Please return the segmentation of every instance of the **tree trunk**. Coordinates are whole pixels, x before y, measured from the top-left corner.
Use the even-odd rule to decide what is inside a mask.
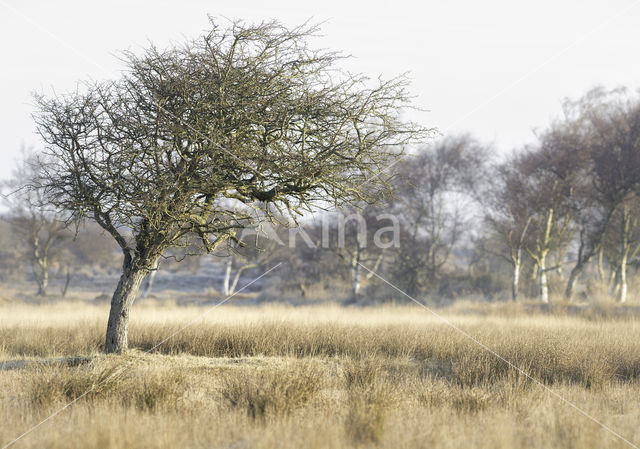
[[[246,264],[239,268],[237,271],[233,281],[231,285],[228,289],[227,295],[233,295],[236,291],[237,286],[242,273],[246,270],[257,267],[260,265],[256,263],[249,263],[251,264]]]
[[[546,265],[546,261],[544,257],[540,259],[539,268],[539,287],[540,301],[543,303],[549,303],[548,286],[547,272]]]
[[[352,292],[354,297],[358,295],[360,288],[360,268],[359,263],[355,263],[352,267]]]
[[[105,353],[122,353],[128,349],[128,327],[131,307],[139,291],[142,282],[148,273],[148,269],[134,268],[125,268],[112,298],[106,336],[105,349]]]
[[[627,267],[627,255],[624,251],[620,264],[619,279],[619,294],[618,298],[620,303],[625,303],[627,298],[627,279],[626,275]]]
[[[48,263],[45,261],[37,261],[37,270],[40,272],[36,274],[36,280],[38,284],[38,289],[37,296],[47,296],[48,280]]]
[[[539,272],[539,289],[540,299],[542,303],[549,303],[548,290],[548,285],[546,261],[549,252],[550,242],[550,238],[554,215],[554,209],[550,207],[547,217],[546,227],[545,228],[542,239],[538,243],[539,258],[537,260]]]
[[[66,296],[70,282],[71,278],[70,269],[69,265],[66,265],[65,270],[65,282],[63,287],[61,291],[61,296],[64,298]]]
[[[222,293],[226,296],[230,295],[230,281],[232,269],[233,259],[229,258],[226,264],[225,276],[224,276]]]
[[[573,267],[570,273],[568,281],[566,286],[565,293],[565,297],[569,302],[572,299],[575,282],[583,270],[585,264],[578,264]]]
[[[608,284],[609,286],[609,295],[613,297],[619,296],[618,295],[620,284],[620,266],[618,265],[615,270],[611,271],[610,280]]]
[[[375,263],[371,270],[365,275],[365,279],[369,280],[370,279],[372,278],[377,271],[381,264],[384,256],[384,252],[383,249],[377,258]]]
[[[558,276],[561,280],[564,280],[564,270],[562,266],[562,258],[559,252],[559,250],[555,257],[556,270],[555,270]]]
[[[623,223],[621,243],[621,256],[619,268],[619,286],[620,286],[618,299],[620,303],[626,302],[627,296],[627,281],[626,274],[630,245],[629,238],[629,234],[631,223],[631,214],[626,206],[623,210]]]
[[[356,234],[356,243],[355,252],[353,253],[352,260],[351,268],[352,272],[352,293],[355,298],[358,294],[360,289],[360,266],[362,247],[361,248],[360,238],[359,234]]]
[[[521,266],[520,268],[521,263],[520,260],[516,260],[513,266],[512,290],[512,299],[514,302],[517,301],[519,293],[519,281]]]
[[[604,248],[602,245],[599,249],[598,254],[598,260],[597,264],[598,272],[598,276],[601,284],[604,285],[605,280],[605,276],[603,263],[604,255]]]

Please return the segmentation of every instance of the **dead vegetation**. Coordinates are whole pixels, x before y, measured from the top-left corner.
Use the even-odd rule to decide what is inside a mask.
[[[348,308],[332,307],[224,307],[216,310],[162,345],[154,355],[144,352],[205,310],[193,307],[140,307],[132,317],[131,342],[137,349],[124,356],[100,356],[105,306],[61,303],[47,306],[5,305],[0,310],[0,360],[31,360],[24,368],[0,371],[0,443],[5,444],[59,408],[79,397],[75,404],[21,440],[15,447],[133,447],[143,443],[147,447],[510,447],[627,447],[623,442],[424,310],[412,307]],[[640,325],[632,316],[606,315],[596,319],[567,313],[548,314],[510,305],[474,313],[462,306],[442,311],[446,318],[632,442],[640,441],[639,429]],[[37,363],[41,357],[86,356],[77,366]]]

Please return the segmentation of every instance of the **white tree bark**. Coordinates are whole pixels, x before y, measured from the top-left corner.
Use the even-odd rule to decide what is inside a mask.
[[[540,275],[540,299],[542,303],[548,303],[549,301],[548,287],[547,274],[546,272],[542,272]]]
[[[626,302],[627,296],[627,278],[626,274],[627,268],[627,264],[630,246],[629,238],[629,234],[631,223],[631,215],[628,207],[623,207],[623,226],[621,240],[621,256],[619,270],[619,294],[618,298],[620,303]]]
[[[538,266],[539,286],[539,291],[540,301],[543,303],[549,303],[547,265],[547,258],[550,248],[550,239],[554,215],[554,209],[550,208],[548,212],[546,225],[544,231],[542,239],[538,244],[538,256],[536,261]]]
[[[625,303],[627,299],[627,279],[626,275],[627,267],[627,255],[623,254],[620,266],[620,277],[619,300],[620,303]]]
[[[519,293],[519,281],[521,266],[520,267],[521,263],[518,259],[514,264],[513,268],[512,287],[512,299],[513,301],[517,301]]]
[[[360,265],[362,253],[362,248],[359,233],[356,236],[356,243],[354,251],[352,257],[351,267],[352,275],[352,293],[354,297],[358,295],[360,288],[361,281],[360,276]]]
[[[230,293],[230,280],[232,269],[232,267],[233,261],[231,257],[227,260],[225,271],[225,275],[223,281],[223,287],[222,289],[223,295],[228,296]]]

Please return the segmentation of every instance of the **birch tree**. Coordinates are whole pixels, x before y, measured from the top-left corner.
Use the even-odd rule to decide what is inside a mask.
[[[512,267],[511,280],[511,296],[513,301],[517,301],[519,297],[520,278],[525,252],[527,234],[533,218],[533,211],[526,200],[526,186],[521,175],[517,169],[517,161],[512,159],[495,167],[489,188],[483,199],[485,207],[485,220],[489,229],[497,235],[502,248],[490,248],[483,245],[481,250],[499,257],[504,260]]]
[[[543,152],[530,154],[525,160],[527,166],[524,171],[529,173],[528,179],[529,187],[527,200],[534,213],[531,220],[530,231],[527,238],[526,250],[537,266],[539,299],[543,303],[549,303],[549,292],[548,273],[556,268],[562,261],[561,256],[556,258],[554,267],[548,265],[548,257],[551,252],[561,246],[568,240],[573,225],[571,211],[567,206],[567,197],[571,195],[571,186],[548,170],[547,160]]]
[[[640,209],[640,200],[633,194],[627,198],[614,212],[603,240],[605,253],[612,269],[609,290],[611,295],[615,297],[621,303],[626,302],[628,294],[628,286],[627,282],[629,266],[638,262],[638,256],[640,252],[640,223],[638,219],[638,213]]]
[[[393,233],[399,231],[395,217],[389,214],[383,213],[387,205],[386,203],[374,205],[361,204],[357,207],[343,208],[340,214],[323,224],[326,228],[325,235],[329,239],[325,245],[337,255],[341,263],[348,270],[351,287],[351,295],[354,299],[360,294],[362,283],[373,278],[375,272],[384,265],[385,259],[389,259],[390,253],[399,242],[398,235]],[[364,264],[369,271],[361,269]]]
[[[631,213],[640,191],[640,98],[632,96],[623,88],[608,92],[601,89],[597,89],[589,93],[591,101],[595,105],[588,109],[587,114],[591,133],[590,156],[593,161],[593,184],[599,200],[609,212],[610,216],[616,215],[619,252],[616,280],[618,301],[625,302],[627,297],[627,266],[631,242],[630,236],[635,218]]]
[[[532,259],[535,265],[540,302],[547,303],[549,298],[548,272],[555,269],[562,260],[563,246],[572,230],[571,212],[566,203],[571,193],[571,185],[564,175],[554,171],[557,167],[544,149],[540,147],[532,147],[519,152],[496,169],[487,207],[486,219],[491,229],[500,235],[506,250],[501,254],[513,268],[512,281],[512,299],[517,299],[523,250]],[[556,255],[555,266],[549,266],[549,256],[553,251]]]

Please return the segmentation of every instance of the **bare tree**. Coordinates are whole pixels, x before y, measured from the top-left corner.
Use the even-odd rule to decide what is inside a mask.
[[[571,210],[567,205],[567,200],[572,194],[572,178],[559,163],[558,159],[543,146],[538,146],[521,151],[496,169],[485,203],[488,207],[485,218],[491,229],[499,235],[506,250],[496,252],[513,266],[512,283],[512,299],[517,300],[523,250],[534,261],[540,300],[545,304],[549,299],[548,272],[560,268],[573,228]],[[549,267],[549,258],[552,252],[555,256],[555,265]]]
[[[514,156],[513,158],[501,164],[494,169],[489,188],[482,199],[485,206],[485,221],[488,225],[489,230],[494,233],[498,238],[499,245],[495,248],[482,244],[482,250],[499,257],[512,266],[511,285],[512,300],[516,302],[519,296],[520,276],[526,244],[526,237],[533,218],[533,211],[526,200],[526,184],[518,169],[518,157]]]
[[[610,266],[612,267],[609,289],[612,296],[615,296],[622,303],[626,302],[627,296],[627,276],[628,266],[637,263],[640,252],[640,223],[638,219],[638,213],[640,209],[640,202],[637,196],[631,194],[613,213],[603,239],[603,248]]]
[[[611,291],[618,292],[620,301],[624,302],[626,298],[626,268],[629,257],[633,255],[633,235],[635,221],[631,212],[637,202],[637,193],[640,186],[640,103],[637,98],[631,98],[624,89],[616,89],[611,92],[597,87],[576,101],[567,100],[564,104],[565,119],[553,124],[542,137],[542,144],[547,153],[553,171],[561,181],[571,185],[566,199],[578,231],[575,243],[576,260],[570,274],[565,292],[565,297],[570,298],[578,275],[595,255],[599,253],[598,268],[602,273],[602,255],[607,254],[610,261],[615,261],[615,275]],[[605,238],[609,243],[607,252],[603,246]]]
[[[543,148],[537,148],[523,155],[521,172],[527,179],[526,200],[533,211],[530,229],[527,234],[526,243],[526,250],[535,263],[537,268],[539,285],[538,289],[540,301],[546,304],[549,300],[548,273],[558,268],[563,262],[563,253],[573,231],[573,222],[572,211],[567,204],[567,199],[571,196],[572,188],[570,180],[556,172],[555,162]],[[553,252],[557,255],[554,266],[549,266],[549,255]]]
[[[611,221],[621,208],[622,219],[616,227],[622,232],[621,243],[625,246],[630,224],[627,210],[640,178],[635,173],[639,168],[638,149],[633,149],[636,130],[634,132],[634,109],[638,109],[637,100],[629,99],[624,90],[618,89],[609,92],[597,87],[578,100],[566,100],[563,105],[564,119],[554,123],[541,137],[541,144],[550,162],[549,167],[560,181],[571,186],[566,192],[567,205],[571,210],[572,218],[578,231],[574,243],[575,260],[565,290],[565,297],[570,300],[577,278],[595,255],[600,254],[598,266],[602,268],[603,240],[606,233],[610,233]],[[624,263],[626,257],[620,257],[620,261]]]
[[[400,110],[410,104],[405,77],[371,84],[365,76],[340,73],[334,64],[342,57],[334,52],[312,50],[307,42],[317,29],[306,25],[289,30],[275,21],[250,26],[238,21],[223,29],[212,22],[212,30],[201,38],[162,51],[152,46],[141,55],[125,53],[126,71],[118,81],[85,85],[82,91],[55,98],[37,97],[38,111],[35,118],[39,132],[47,144],[44,179],[41,186],[47,201],[79,218],[93,219],[116,239],[124,255],[122,276],[112,298],[105,345],[106,353],[126,351],[130,310],[143,280],[167,248],[190,244],[196,235],[202,250],[211,252],[237,237],[239,230],[256,225],[256,220],[269,216],[269,204],[293,216],[318,205],[359,200],[367,192],[357,189],[365,180],[383,187],[386,176],[373,176],[395,158],[402,146],[428,135],[427,129],[399,120]],[[253,213],[251,208],[262,209],[262,214]]]
[[[249,270],[267,266],[274,257],[277,243],[261,233],[257,233],[252,239],[245,234],[241,240],[243,245],[231,245],[222,256],[226,257],[225,268],[221,291],[224,296],[232,295],[235,293],[242,275]]]
[[[68,223],[62,220],[60,215],[43,207],[39,191],[29,188],[37,182],[40,175],[35,153],[24,150],[11,179],[5,183],[5,189],[7,193],[4,198],[9,210],[5,218],[11,225],[14,231],[20,238],[24,246],[24,257],[30,266],[38,287],[37,295],[46,296],[48,292],[50,270],[59,255],[62,244],[70,239],[72,235],[68,230]]]
[[[289,228],[285,226],[275,227],[273,237],[277,242],[270,257],[270,264],[283,264],[283,269],[279,270],[277,284],[281,289],[295,292],[304,299],[312,299],[310,289],[314,287],[321,287],[325,290],[335,284],[336,280],[345,280],[347,277],[338,256],[323,245],[323,224],[318,220],[309,220],[298,228]]]
[[[351,300],[356,299],[360,293],[363,281],[371,279],[376,271],[383,265],[385,257],[389,258],[390,252],[400,241],[394,241],[394,225],[389,214],[384,214],[383,211],[387,204],[383,202],[376,205],[361,204],[356,207],[348,207],[342,208],[341,213],[336,216],[326,220],[323,224],[326,228],[325,233],[328,241],[324,242],[326,247],[337,255],[340,263],[348,270],[351,287]],[[363,274],[361,268],[363,264],[368,267],[369,271]]]
[[[640,191],[640,100],[636,97],[631,97],[623,88],[608,92],[598,89],[589,93],[591,101],[597,106],[589,108],[586,114],[588,118],[591,132],[590,154],[593,160],[593,182],[599,200],[607,210],[610,216],[619,215],[618,223],[620,251],[617,268],[618,300],[625,303],[627,295],[627,282],[626,277],[628,257],[632,242],[631,237],[633,217],[631,213]]]
[[[464,223],[470,217],[469,213],[474,197],[474,189],[483,178],[488,160],[488,151],[467,134],[445,138],[424,148],[414,157],[407,157],[398,169],[399,175],[395,183],[396,190],[392,210],[399,218],[403,228],[399,248],[395,251],[394,266],[394,277],[406,287],[411,295],[434,285],[438,279],[454,248],[465,233]]]

